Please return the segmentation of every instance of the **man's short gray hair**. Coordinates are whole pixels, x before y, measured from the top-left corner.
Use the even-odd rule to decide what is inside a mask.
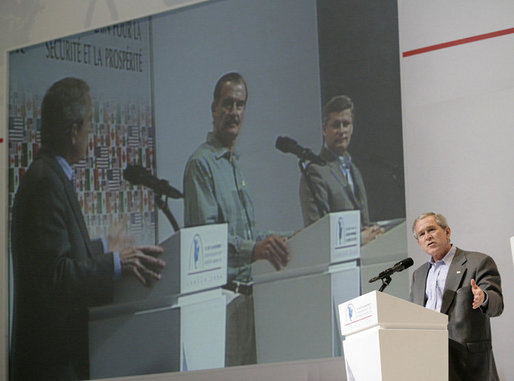
[[[447,220],[445,216],[441,214],[437,214],[433,212],[426,212],[428,213],[423,213],[418,216],[414,221],[412,225],[412,233],[414,237],[416,240],[418,239],[417,234],[415,229],[417,222],[418,222],[423,219],[432,216],[434,216],[437,224],[443,229],[446,229],[448,226]]]
[[[53,153],[61,155],[68,151],[71,144],[71,129],[74,124],[81,129],[84,124],[88,109],[87,105],[90,89],[88,84],[82,79],[71,77],[66,77],[54,83],[46,92],[43,99],[41,107],[41,138],[42,146]]]

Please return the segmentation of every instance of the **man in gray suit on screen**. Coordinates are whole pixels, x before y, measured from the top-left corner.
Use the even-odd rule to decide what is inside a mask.
[[[322,131],[324,139],[324,143],[319,156],[328,163],[326,165],[310,164],[307,168],[308,179],[303,175],[300,184],[300,198],[304,222],[305,226],[310,225],[328,213],[349,210],[360,210],[362,230],[361,235],[361,244],[366,244],[384,232],[378,225],[370,225],[367,196],[362,175],[349,154],[348,149],[354,128],[354,108],[352,100],[344,95],[334,96],[324,107],[323,112]],[[310,181],[312,188],[308,186]]]
[[[445,218],[442,214],[424,213],[416,218],[412,227],[412,231],[420,246],[431,258],[413,273],[411,288],[410,300],[415,303],[448,315],[449,353],[449,381],[462,380],[486,381],[499,380],[492,351],[490,317],[499,316],[504,309],[500,275],[493,259],[485,254],[461,250],[452,244],[450,240],[451,231]]]

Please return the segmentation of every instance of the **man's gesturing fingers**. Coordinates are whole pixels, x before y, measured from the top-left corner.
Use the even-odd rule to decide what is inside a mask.
[[[485,296],[484,292],[476,283],[474,279],[472,279],[471,282],[472,292],[474,296],[472,307],[473,309],[477,309],[478,308],[483,304],[485,300]]]
[[[165,263],[162,259],[156,258],[157,255],[162,254],[163,250],[161,247],[155,246],[138,246],[125,249],[120,252],[120,257],[122,268],[122,273],[134,276],[144,285],[148,286],[150,280],[159,280],[162,276],[158,273],[164,268]]]
[[[272,235],[256,243],[254,250],[254,253],[256,260],[264,259],[269,261],[273,266],[276,270],[280,270],[282,266],[285,266],[289,262],[290,256],[286,238],[282,238],[275,235]]]

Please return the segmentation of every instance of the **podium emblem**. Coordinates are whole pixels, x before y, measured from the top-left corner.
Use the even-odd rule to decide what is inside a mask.
[[[351,322],[354,320],[355,316],[355,307],[351,303],[347,305],[346,312],[345,321],[347,322]]]
[[[192,241],[190,256],[190,269],[195,270],[196,270],[203,267],[203,243],[200,234],[195,234]]]
[[[337,240],[338,238],[337,244],[338,246],[342,244],[344,240],[344,232],[345,228],[344,223],[344,219],[343,217],[339,217],[337,223]]]

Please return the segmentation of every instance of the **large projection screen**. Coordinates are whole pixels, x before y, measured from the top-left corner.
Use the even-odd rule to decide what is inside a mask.
[[[211,103],[214,84],[222,74],[236,70],[246,78],[249,96],[243,129],[237,145],[243,170],[255,208],[257,228],[263,230],[296,231],[303,227],[298,191],[300,176],[296,157],[278,152],[274,147],[277,136],[288,136],[317,153],[322,146],[321,111],[323,104],[333,95],[346,94],[355,102],[355,129],[349,150],[362,173],[367,190],[372,221],[405,218],[396,2],[378,5],[355,0],[220,0],[200,4],[26,47],[10,52],[8,145],[9,181],[8,185],[9,209],[20,180],[38,149],[38,111],[43,93],[51,83],[70,74],[88,80],[95,105],[95,136],[91,136],[89,157],[78,169],[82,176],[76,190],[92,237],[105,235],[112,223],[126,218],[128,227],[140,243],[161,242],[174,232],[170,223],[154,206],[152,192],[142,187],[132,187],[120,177],[121,170],[129,163],[141,164],[180,189],[186,160],[212,129]],[[170,207],[179,224],[183,226],[183,206],[181,201],[169,200]],[[120,63],[121,52],[131,60]]]

